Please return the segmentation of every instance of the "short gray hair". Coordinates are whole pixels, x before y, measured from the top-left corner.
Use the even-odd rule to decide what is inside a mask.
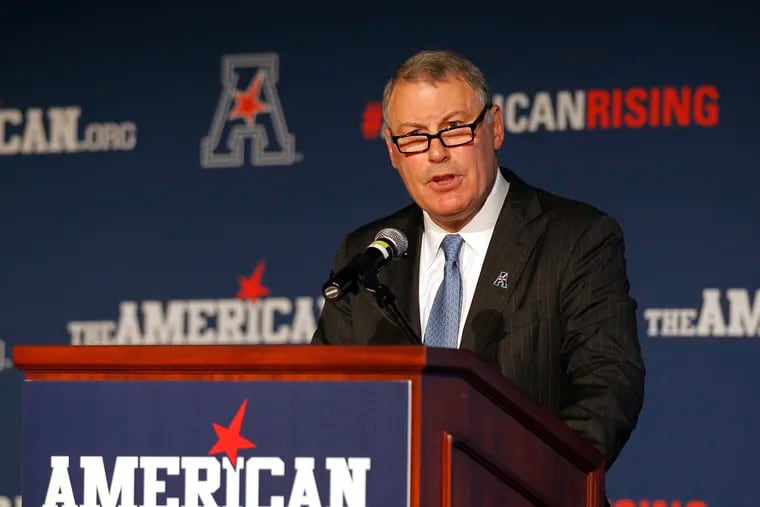
[[[475,64],[463,57],[451,51],[431,50],[426,50],[417,53],[405,61],[396,71],[392,77],[386,84],[384,89],[382,105],[383,120],[388,126],[388,104],[395,85],[400,81],[414,82],[419,81],[431,81],[435,82],[442,81],[454,76],[463,78],[466,83],[477,93],[482,107],[490,102],[490,93],[487,81],[483,73]]]

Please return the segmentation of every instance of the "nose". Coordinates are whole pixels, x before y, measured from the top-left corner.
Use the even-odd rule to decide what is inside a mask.
[[[449,155],[448,148],[444,146],[442,142],[439,138],[435,138],[430,141],[430,146],[428,152],[428,157],[431,162],[441,162],[447,160]]]

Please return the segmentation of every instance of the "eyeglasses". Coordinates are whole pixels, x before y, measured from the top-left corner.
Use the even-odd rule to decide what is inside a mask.
[[[435,134],[431,134],[416,132],[408,134],[395,136],[391,135],[391,139],[401,153],[405,154],[426,152],[430,147],[431,140],[438,138],[445,147],[454,147],[470,143],[474,140],[475,130],[479,124],[483,121],[485,114],[493,105],[488,103],[473,122],[468,124],[451,127],[444,129]]]

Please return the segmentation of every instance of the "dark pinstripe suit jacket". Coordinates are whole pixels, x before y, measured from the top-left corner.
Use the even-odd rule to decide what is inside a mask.
[[[603,452],[610,467],[636,425],[643,401],[644,368],[637,336],[636,303],[629,295],[622,231],[613,219],[587,204],[562,198],[526,184],[507,168],[501,171],[511,183],[508,195],[495,227],[464,328],[461,348],[469,349],[496,368]],[[414,204],[389,216],[362,227],[346,236],[336,256],[332,270],[338,269],[366,247],[382,227],[394,227],[406,232],[410,243],[407,256],[389,263],[378,274],[379,281],[390,288],[419,336],[418,267],[423,220],[421,210]],[[372,295],[363,292],[345,297],[337,303],[326,302],[313,338],[313,344],[397,344],[410,343],[401,330],[384,318]],[[493,284],[502,272],[507,272],[507,288]]]

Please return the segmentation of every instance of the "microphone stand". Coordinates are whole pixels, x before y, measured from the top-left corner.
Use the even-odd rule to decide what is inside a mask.
[[[368,292],[374,295],[378,305],[391,323],[402,328],[405,333],[407,338],[415,345],[421,345],[422,341],[415,331],[410,323],[398,306],[396,298],[387,287],[379,282],[375,274],[372,274],[361,278],[359,285]]]

